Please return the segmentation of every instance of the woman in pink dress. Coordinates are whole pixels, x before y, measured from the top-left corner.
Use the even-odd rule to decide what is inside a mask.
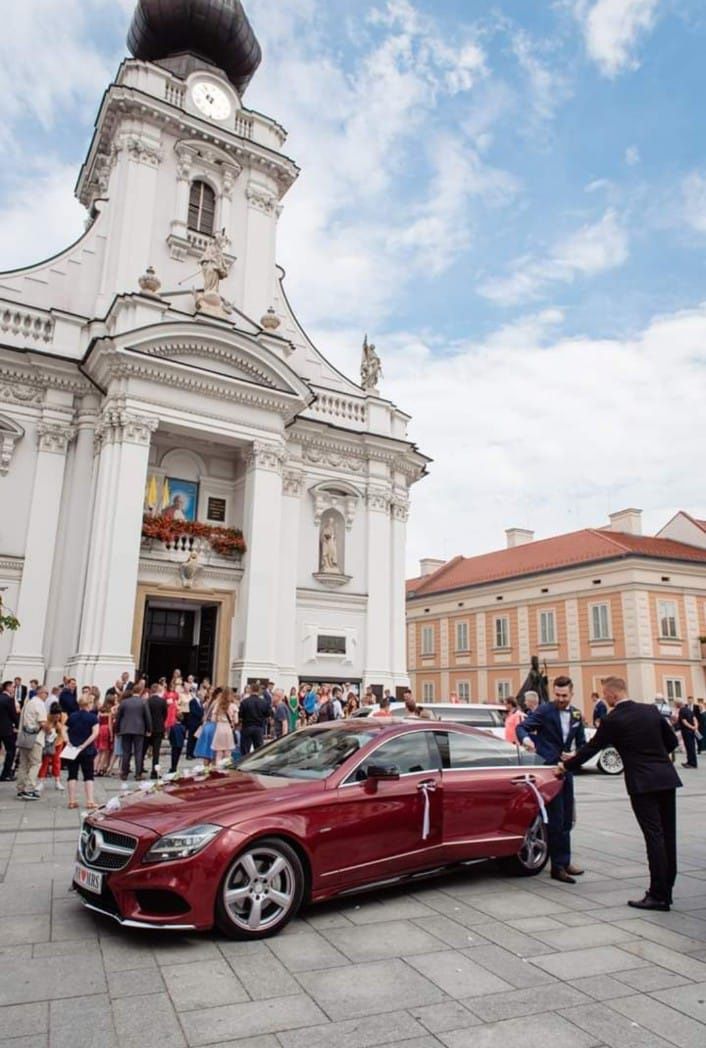
[[[97,741],[97,754],[95,764],[95,774],[100,777],[107,774],[111,761],[113,746],[113,709],[115,700],[110,696],[105,699],[103,706],[98,714],[98,721],[99,729]]]
[[[235,728],[237,721],[237,710],[235,702],[235,692],[229,688],[225,688],[215,701],[208,717],[217,723],[211,744],[212,749],[215,754],[215,761],[227,759],[231,754],[235,746]]]

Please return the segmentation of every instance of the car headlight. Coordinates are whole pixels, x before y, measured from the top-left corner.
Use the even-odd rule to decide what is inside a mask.
[[[144,858],[143,862],[158,862],[181,859],[192,856],[201,850],[220,833],[223,827],[210,824],[201,824],[163,836],[149,849]]]

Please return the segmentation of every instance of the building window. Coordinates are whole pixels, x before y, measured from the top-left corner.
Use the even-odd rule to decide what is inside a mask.
[[[432,626],[423,626],[421,633],[421,652],[422,656],[434,655],[434,631]]]
[[[679,699],[683,699],[684,695],[683,680],[679,678],[665,678],[665,693],[668,700],[673,701]]]
[[[540,645],[556,645],[555,614],[553,610],[548,611],[540,611],[539,622]]]
[[[456,623],[456,648],[457,652],[467,652],[469,649],[469,642],[468,623],[464,621]]]
[[[600,640],[609,640],[611,635],[610,630],[609,605],[606,603],[592,605],[591,610],[591,639],[595,641]]]
[[[509,635],[509,621],[507,617],[503,616],[495,618],[495,648],[506,648],[510,646]]]
[[[346,636],[324,635],[318,635],[317,640],[317,653],[321,654],[346,655]]]
[[[458,691],[458,696],[461,701],[466,702],[470,702],[471,695],[470,694],[470,683],[467,681],[463,681],[458,683],[457,687]]]
[[[496,686],[497,699],[500,701],[504,701],[512,695],[511,685],[511,681],[505,680],[498,680]]]
[[[675,601],[659,600],[658,606],[659,636],[663,639],[674,639],[678,638],[677,618],[677,607]]]
[[[201,180],[196,180],[191,184],[188,215],[188,228],[204,235],[213,235],[215,224],[216,196],[211,186]]]
[[[434,686],[433,682],[424,682],[422,686],[422,698],[424,702],[434,702]]]

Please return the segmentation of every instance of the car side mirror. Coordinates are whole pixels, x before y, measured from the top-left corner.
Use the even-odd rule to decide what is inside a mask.
[[[383,780],[388,780],[392,781],[399,780],[400,776],[400,771],[398,766],[394,765],[383,766],[379,765],[367,765],[367,778],[378,781]]]

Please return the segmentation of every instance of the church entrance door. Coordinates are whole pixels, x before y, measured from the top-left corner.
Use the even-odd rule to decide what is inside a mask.
[[[184,677],[191,674],[199,681],[205,678],[213,679],[219,608],[217,604],[198,604],[186,601],[165,603],[147,600],[145,608],[140,665],[149,682],[153,683],[163,677],[170,681],[175,669],[179,669]]]

